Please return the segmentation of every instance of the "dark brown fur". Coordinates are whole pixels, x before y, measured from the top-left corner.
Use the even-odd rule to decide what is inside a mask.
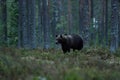
[[[73,51],[76,50],[81,50],[83,47],[83,42],[82,38],[78,35],[77,34],[67,35],[61,34],[63,35],[56,35],[56,42],[57,44],[61,44],[62,49],[64,53],[69,52],[70,52],[70,49],[73,49]]]

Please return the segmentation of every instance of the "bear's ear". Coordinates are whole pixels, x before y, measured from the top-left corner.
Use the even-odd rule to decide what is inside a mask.
[[[60,34],[60,38],[63,38],[62,34],[61,36]]]
[[[60,34],[60,38],[65,39],[66,39],[66,37],[63,33],[61,36]]]

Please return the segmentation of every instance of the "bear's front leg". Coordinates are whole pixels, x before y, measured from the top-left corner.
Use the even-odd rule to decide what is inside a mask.
[[[62,49],[64,53],[69,52],[70,52],[70,47],[69,46],[64,44],[63,46],[62,44]]]
[[[67,51],[69,50],[65,49],[67,48],[62,46],[63,53],[69,52]]]

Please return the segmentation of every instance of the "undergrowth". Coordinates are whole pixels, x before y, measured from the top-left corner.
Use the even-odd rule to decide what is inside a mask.
[[[61,50],[53,50],[55,49],[43,50],[37,49],[33,50],[29,50],[12,48],[0,48],[0,80],[119,80],[120,78],[120,58],[119,49],[116,53],[112,54],[108,49],[102,48],[86,48],[80,51],[76,51],[74,52],[72,51],[69,53],[64,54]]]

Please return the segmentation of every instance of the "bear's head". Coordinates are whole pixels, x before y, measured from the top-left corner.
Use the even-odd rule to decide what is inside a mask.
[[[62,44],[66,43],[67,39],[67,35],[65,34],[59,34],[61,35],[56,35],[56,44]]]

